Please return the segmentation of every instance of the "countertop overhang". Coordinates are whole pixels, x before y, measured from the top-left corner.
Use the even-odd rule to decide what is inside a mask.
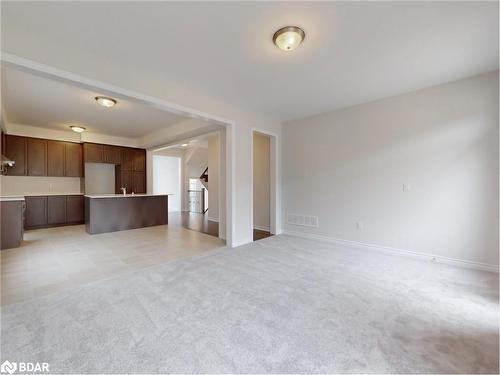
[[[127,194],[125,195],[121,194],[103,194],[99,195],[85,195],[83,196],[89,198],[93,199],[110,198],[132,198],[151,197],[157,197],[173,195],[174,194]]]
[[[25,201],[25,197],[23,196],[2,196],[4,197],[0,197],[0,202],[17,201]]]

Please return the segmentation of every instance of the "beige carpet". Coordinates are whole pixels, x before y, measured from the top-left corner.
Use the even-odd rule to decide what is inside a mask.
[[[325,243],[285,236],[277,236],[235,249],[224,249],[127,274],[2,308],[2,360],[49,362],[51,373],[169,373],[353,373],[498,373],[498,274],[468,270],[365,251],[337,248]]]

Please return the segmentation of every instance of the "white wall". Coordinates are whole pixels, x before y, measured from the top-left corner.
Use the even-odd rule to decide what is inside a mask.
[[[187,166],[185,155],[185,150],[181,149],[173,148],[165,148],[165,149],[154,151],[147,150],[146,154],[147,164],[148,193],[153,193],[154,189],[153,158],[155,155],[166,156],[180,159],[180,190],[179,195],[180,203],[180,207],[179,211],[187,211],[187,192],[188,180],[185,173]]]
[[[219,134],[208,137],[208,173],[209,177],[208,182],[208,219],[210,220],[219,221],[219,163],[220,157]]]
[[[158,155],[153,155],[153,194],[174,194],[169,197],[168,212],[177,211],[181,211],[181,159],[178,157],[174,157]]]
[[[85,194],[115,194],[115,164],[95,163],[84,163],[85,171]]]
[[[286,213],[318,215],[319,229],[286,224],[287,230],[367,243],[498,266],[499,206],[499,161],[498,72],[483,75],[321,115],[285,124],[283,128],[284,194]],[[403,193],[403,184],[411,185],[411,190]],[[356,222],[362,223],[362,229],[357,231]]]
[[[253,222],[254,228],[267,231],[270,231],[270,147],[270,137],[258,133],[254,133],[253,138]]]
[[[0,177],[0,195],[14,195],[37,194],[55,193],[68,194],[76,194],[81,193],[81,179],[77,177],[45,177],[23,176],[11,176],[5,175]]]
[[[188,169],[187,173],[189,178],[199,178],[208,166],[208,148],[194,148],[191,153],[187,158]]]

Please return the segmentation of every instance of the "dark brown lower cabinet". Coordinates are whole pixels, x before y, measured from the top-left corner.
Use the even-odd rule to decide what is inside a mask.
[[[84,223],[84,199],[83,195],[57,195],[53,196],[35,196],[25,197],[26,201],[26,212],[25,229],[31,229],[45,227],[61,226],[71,224],[80,224]]]
[[[66,196],[47,196],[47,218],[48,216],[47,225],[66,224]]]
[[[66,221],[68,224],[73,223],[84,223],[84,197],[81,195],[67,195],[66,198]]]
[[[0,202],[0,213],[1,219],[0,224],[1,228],[0,237],[0,249],[5,249],[19,247],[21,244],[23,237],[23,219],[24,201],[20,200],[18,201],[4,201]]]
[[[33,228],[45,226],[47,225],[47,196],[31,196],[29,197],[25,197],[26,206],[25,219],[25,228]]]

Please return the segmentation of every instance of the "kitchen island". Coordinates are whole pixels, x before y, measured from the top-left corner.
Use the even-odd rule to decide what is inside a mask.
[[[152,226],[168,224],[168,194],[161,195],[153,194],[107,194],[105,195],[85,195],[85,223],[87,233],[94,234],[126,230]]]

